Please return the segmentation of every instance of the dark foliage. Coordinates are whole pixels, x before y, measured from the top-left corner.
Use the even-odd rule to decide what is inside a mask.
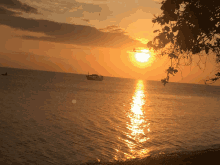
[[[156,51],[161,51],[165,49],[171,44],[172,50],[165,53],[172,59],[180,59],[179,54],[187,53],[196,54],[201,53],[203,50],[207,55],[210,51],[215,53],[217,58],[216,62],[220,62],[220,4],[219,0],[164,0],[161,2],[162,6],[161,7],[162,13],[160,16],[156,16],[151,22],[160,24],[162,28],[159,30],[155,30],[154,33],[158,33],[154,40],[149,42],[147,45],[148,47],[153,49]],[[216,77],[210,80],[214,81],[220,78],[218,73]],[[166,79],[161,80],[165,85],[168,81],[168,78],[164,78]],[[172,68],[172,61],[171,66]]]

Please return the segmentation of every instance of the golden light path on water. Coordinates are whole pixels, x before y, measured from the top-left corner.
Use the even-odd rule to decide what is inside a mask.
[[[142,80],[138,80],[136,87],[135,92],[132,98],[131,108],[127,114],[127,118],[129,119],[129,122],[127,122],[127,127],[128,131],[126,134],[127,139],[120,138],[128,147],[130,151],[129,153],[124,153],[124,160],[129,159],[138,158],[142,158],[147,156],[149,151],[147,151],[149,150],[145,148],[144,149],[142,144],[148,140],[150,139],[145,135],[145,131],[146,133],[150,132],[149,124],[145,119],[145,115],[143,112],[143,107],[145,103],[144,85]]]

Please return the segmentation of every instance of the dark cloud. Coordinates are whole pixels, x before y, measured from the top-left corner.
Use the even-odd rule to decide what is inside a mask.
[[[39,37],[27,35],[25,36],[20,36],[21,38],[29,40],[39,40],[52,42],[72,44],[87,46],[111,47],[120,47],[124,45],[136,43],[139,42],[133,40],[123,33],[125,32],[118,27],[112,26],[107,27],[107,31],[97,29],[93,27],[87,26],[62,23],[46,20],[37,20],[28,18],[24,18],[19,15],[18,16],[19,12],[12,11],[11,9],[19,9],[21,14],[22,11],[29,12],[37,12],[37,10],[27,5],[22,3],[17,0],[0,0],[0,25],[5,25],[15,29],[19,29],[25,31],[40,33],[44,33],[46,36]],[[84,19],[83,20],[88,22],[90,20]]]
[[[14,15],[18,13],[13,11],[8,10],[5,8],[0,6],[0,16],[1,14],[4,15]],[[1,20],[0,19],[0,21],[1,21]]]
[[[0,6],[10,9],[18,10],[28,13],[36,13],[37,15],[37,9],[34,8],[26,4],[19,2],[21,1],[15,0],[0,0]]]
[[[90,22],[90,20],[88,19],[81,19],[86,22]]]
[[[118,33],[127,33],[125,31],[118,26],[114,25],[109,25],[111,26],[108,26],[105,28],[98,29],[101,31],[105,32]]]
[[[39,20],[29,19],[21,17],[14,15],[0,14],[0,25],[6,25],[12,27],[10,28],[20,29],[20,30],[33,32],[42,33],[46,34],[46,37],[24,36],[20,36],[25,39],[36,40],[40,40],[54,42],[72,44],[88,46],[113,47],[119,47],[129,43],[136,42],[127,36],[120,32],[115,33],[109,32],[103,32],[93,27],[87,26],[70,24],[64,23],[60,23],[47,20]]]
[[[79,17],[77,18],[84,17],[85,13],[85,12],[91,14],[96,13],[96,17],[95,14],[93,19],[96,19],[103,20],[107,18],[107,16],[109,16],[113,14],[113,11],[110,11],[107,5],[97,5],[93,4],[79,3],[77,7],[75,6],[73,6],[69,5],[68,10],[69,8],[69,13],[68,13],[69,15],[67,16],[72,17],[74,14],[74,17]],[[101,16],[101,18],[99,14],[102,13]]]

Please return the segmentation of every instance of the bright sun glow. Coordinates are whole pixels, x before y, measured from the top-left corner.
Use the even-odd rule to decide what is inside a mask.
[[[150,57],[149,50],[143,49],[144,50],[140,50],[140,52],[136,52],[135,54],[135,58],[138,62],[142,62],[143,63],[148,61]]]

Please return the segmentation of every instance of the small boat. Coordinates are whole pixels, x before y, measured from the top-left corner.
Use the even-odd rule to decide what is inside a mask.
[[[7,72],[4,74],[1,75],[6,76],[7,76]]]
[[[103,81],[101,80],[103,80],[103,76],[95,74],[89,75],[89,72],[87,76],[86,74],[87,80]]]

